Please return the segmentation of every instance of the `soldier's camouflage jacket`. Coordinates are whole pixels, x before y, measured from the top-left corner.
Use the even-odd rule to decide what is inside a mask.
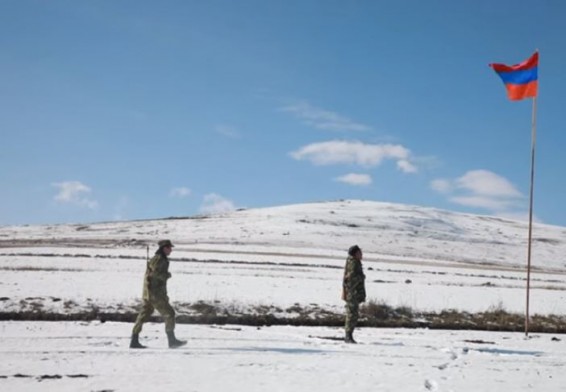
[[[362,266],[361,261],[351,256],[350,255],[347,259],[344,272],[343,285],[343,294],[342,299],[348,302],[365,302],[366,298],[365,283],[365,277]]]
[[[166,284],[171,275],[168,271],[169,265],[169,260],[164,254],[156,253],[147,263],[146,271],[144,276],[143,299],[146,300],[150,300],[150,297],[156,298],[167,297],[167,291]]]

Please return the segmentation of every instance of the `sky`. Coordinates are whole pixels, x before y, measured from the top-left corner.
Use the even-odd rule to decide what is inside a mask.
[[[53,1],[5,0],[0,3],[0,127],[2,146],[0,157],[0,225],[43,224],[145,219],[214,213],[239,209],[341,199],[359,199],[410,204],[470,213],[527,219],[529,206],[532,100],[508,101],[503,84],[488,64],[494,62],[512,65],[527,59],[537,48],[540,54],[534,195],[534,216],[537,222],[566,226],[566,183],[563,178],[566,113],[563,109],[566,81],[563,75],[566,3],[559,1],[376,1],[288,0],[260,1]]]

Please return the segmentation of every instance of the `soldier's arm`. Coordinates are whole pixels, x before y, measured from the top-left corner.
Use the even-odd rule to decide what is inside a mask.
[[[354,290],[360,283],[359,269],[355,260],[351,259],[352,260],[348,260],[345,271],[344,280],[344,285],[350,290]]]
[[[351,270],[349,280],[349,285],[352,289],[356,288],[361,285],[363,285],[365,277],[362,270],[361,263],[358,261],[353,261],[350,268]]]
[[[363,280],[365,279],[365,273],[364,275],[363,270],[361,262],[358,261],[356,264],[356,275]]]
[[[161,257],[160,257],[153,263],[152,268],[152,275],[151,273],[152,278],[158,280],[166,282],[169,277],[170,279],[170,275],[168,271],[168,264],[166,260],[165,260]]]
[[[350,281],[351,276],[353,271],[352,268],[352,262],[351,264],[350,260],[347,260],[344,271],[343,284],[346,288],[347,287]]]

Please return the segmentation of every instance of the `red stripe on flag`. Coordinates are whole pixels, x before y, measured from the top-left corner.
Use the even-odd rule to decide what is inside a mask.
[[[527,70],[538,66],[539,54],[538,52],[535,52],[530,58],[516,65],[508,66],[504,64],[496,63],[489,65],[497,72],[509,72],[521,70]]]

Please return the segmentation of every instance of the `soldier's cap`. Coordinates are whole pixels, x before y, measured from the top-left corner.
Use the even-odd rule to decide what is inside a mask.
[[[361,251],[361,248],[357,245],[353,245],[348,249],[348,253],[350,256],[354,256],[358,251]]]
[[[170,240],[166,239],[167,240],[162,240],[158,241],[158,244],[159,248],[168,247],[174,247],[174,246]]]

